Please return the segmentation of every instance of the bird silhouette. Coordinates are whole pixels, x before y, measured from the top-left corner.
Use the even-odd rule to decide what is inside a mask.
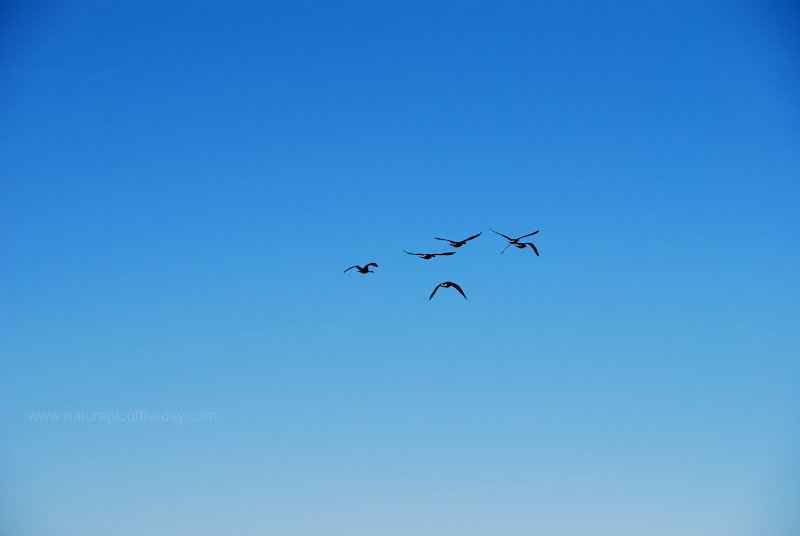
[[[452,287],[456,289],[466,300],[467,298],[460,286],[456,283],[447,281],[439,284],[434,289],[429,298],[429,302],[432,299],[436,292],[440,288],[447,288]]]
[[[356,269],[362,274],[370,273],[374,273],[374,271],[369,270],[370,265],[371,266],[378,267],[378,263],[371,262],[362,267],[357,265],[352,266],[347,269],[344,271],[345,273],[349,270],[354,268]]]
[[[432,253],[414,253],[403,250],[406,253],[410,255],[414,255],[418,256],[423,259],[428,260],[433,258],[437,256],[441,256],[452,255],[456,253],[454,252]]]
[[[528,234],[521,236],[517,238],[512,238],[508,236],[498,232],[490,228],[493,232],[505,238],[508,242],[508,243],[501,253],[502,255],[509,246],[514,245],[520,248],[520,249],[524,249],[524,245],[520,246],[518,241],[523,238],[537,234],[539,232],[538,230]],[[538,252],[535,247],[532,243],[524,243],[530,245],[534,250],[538,257]]]
[[[435,239],[444,241],[448,241],[453,248],[458,248],[466,244],[466,242],[475,238],[481,235],[482,233],[477,234],[463,240],[459,241],[455,241],[448,239],[443,238],[435,237]]]
[[[535,245],[531,242],[524,243],[520,242],[518,243],[513,244],[513,245],[520,249],[525,249],[526,246],[530,246],[536,255],[536,256],[540,256],[538,250]]]

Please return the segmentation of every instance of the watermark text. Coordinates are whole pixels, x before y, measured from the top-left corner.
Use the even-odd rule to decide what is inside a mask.
[[[196,423],[217,423],[217,413],[212,411],[196,411],[144,410],[138,409],[125,411],[71,411],[61,412],[45,411],[27,412],[27,418],[29,422],[48,423],[99,423],[104,424],[127,423],[160,423],[173,424]]]

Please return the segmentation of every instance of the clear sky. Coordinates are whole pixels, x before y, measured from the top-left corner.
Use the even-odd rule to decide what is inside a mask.
[[[0,25],[0,352],[0,533],[16,536],[264,535],[289,536],[335,535],[794,536],[800,532],[795,506],[800,502],[800,215],[800,17],[790,3],[742,2],[484,2],[120,2],[4,3]],[[138,422],[41,422],[35,412],[146,415]],[[452,257],[423,261],[401,252],[450,250],[432,237],[463,238],[484,231]],[[540,229],[535,241],[542,256],[504,246],[489,226],[514,236]],[[214,414],[207,422],[154,423],[159,412]],[[446,288],[427,301],[433,286],[448,279],[461,284],[469,300]],[[349,265],[378,262],[375,274],[342,273]]]

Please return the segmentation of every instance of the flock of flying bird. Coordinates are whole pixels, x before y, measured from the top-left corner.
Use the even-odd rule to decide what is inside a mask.
[[[531,242],[519,242],[524,238],[538,234],[538,230],[528,234],[515,238],[509,237],[490,228],[491,231],[509,241],[501,252],[502,255],[510,246],[514,246],[520,249],[524,249],[529,246],[538,257],[539,255],[538,248]],[[445,281],[435,287],[429,298],[429,302],[433,297],[439,288],[455,288],[466,300],[467,298],[461,287],[456,283],[449,281]],[[439,256],[448,256],[457,253],[453,251],[438,253],[414,253],[403,250],[407,254],[417,256],[425,260],[429,260]],[[483,233],[479,233],[468,238],[458,241],[436,237],[434,239],[449,242],[451,247],[458,248],[464,246],[467,242],[476,238]],[[373,261],[363,266],[355,265],[348,268],[343,272],[355,269],[361,274],[374,273],[369,267],[373,267],[377,268],[378,264]]]

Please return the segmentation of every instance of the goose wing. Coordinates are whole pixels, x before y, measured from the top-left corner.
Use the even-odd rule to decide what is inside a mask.
[[[434,289],[429,298],[429,302],[432,299],[438,289],[439,288],[443,285],[442,284],[438,284]]]
[[[374,262],[370,262],[364,267],[366,268],[370,266],[378,267],[378,264]]]
[[[481,235],[483,233],[479,233],[477,234],[472,236],[462,241],[465,242],[466,242],[475,238]]]
[[[419,256],[424,254],[418,253],[414,253],[403,250],[405,254],[406,253],[410,255],[415,255]]]
[[[534,244],[532,243],[527,243],[533,250],[537,257],[539,254],[538,250]]]
[[[344,271],[345,273],[351,269],[355,268],[360,270],[362,268],[360,267],[356,265],[355,265],[348,268]]]
[[[452,242],[454,241],[448,239],[436,237],[433,238],[438,240]]]
[[[455,254],[454,250],[453,252],[447,252],[432,254],[430,255],[436,256],[440,256],[451,255]]]
[[[533,232],[522,236],[516,239],[519,240],[523,238],[537,234],[540,231],[538,230]]]
[[[503,234],[498,232],[493,229],[490,228],[490,230],[499,235],[505,238],[510,241],[513,240],[513,239]]]
[[[459,285],[453,282],[450,282],[450,285],[456,289],[466,300],[467,298],[463,291]]]

